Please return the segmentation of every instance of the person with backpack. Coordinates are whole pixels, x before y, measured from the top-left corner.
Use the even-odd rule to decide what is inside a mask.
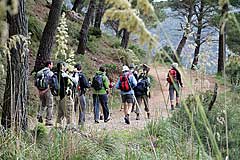
[[[108,105],[108,98],[109,80],[105,73],[105,69],[102,65],[96,73],[92,80],[92,85],[90,86],[94,89],[93,94],[93,99],[94,113],[94,117],[95,123],[99,123],[99,117],[100,119],[99,112],[99,107],[100,109],[99,103],[101,104],[102,108],[104,122],[108,122],[110,119],[110,115]]]
[[[79,109],[79,118],[78,123],[79,125],[83,125],[85,121],[86,107],[86,101],[85,97],[86,89],[91,87],[88,81],[88,80],[82,71],[82,66],[79,64],[77,64],[74,66],[76,70],[73,74],[73,75],[78,83],[75,87],[75,95],[74,106]]]
[[[133,102],[135,98],[134,97],[134,92],[133,88],[137,85],[137,81],[134,76],[129,69],[127,65],[126,67],[124,64],[122,71],[123,72],[121,76],[119,78],[116,84],[116,88],[121,90],[121,95],[122,101],[124,108],[124,119],[126,124],[130,124],[130,120],[129,118],[132,108]]]
[[[174,100],[174,90],[176,93],[176,107],[179,107],[179,94],[180,86],[183,87],[183,84],[181,79],[181,75],[177,68],[178,66],[178,64],[177,63],[173,63],[171,66],[171,68],[168,72],[167,79],[167,81],[169,85],[169,96],[170,98],[171,110],[174,110],[174,104],[173,106]]]
[[[50,86],[50,82],[52,75],[53,77],[53,73],[51,70],[53,66],[53,62],[52,61],[48,61],[45,63],[45,67],[41,70],[37,72],[36,77],[35,85],[37,88],[39,92],[40,104],[38,114],[37,116],[38,122],[43,123],[43,118],[42,118],[45,111],[45,109],[47,113],[46,116],[46,120],[45,125],[48,126],[52,126],[53,124],[52,120],[53,116],[53,96],[51,93]]]
[[[131,72],[134,76],[137,81],[138,78],[138,71],[137,71],[135,66],[132,62],[129,66],[129,68]]]
[[[138,79],[138,71],[137,71],[135,66],[132,62],[129,66],[129,68],[131,72],[134,76],[137,81]],[[134,112],[136,103],[134,99],[133,101],[133,104],[131,112]]]
[[[144,109],[147,113],[147,118],[150,119],[149,105],[150,91],[150,79],[147,75],[148,73],[146,69],[144,68],[143,67],[143,71],[139,76],[139,77],[137,85],[134,89],[135,94],[137,102],[136,107],[136,112],[135,110],[137,117],[136,115],[136,120],[140,120],[140,108],[143,100],[144,104]]]
[[[59,62],[57,65],[57,72],[59,88],[59,92],[58,96],[60,97],[58,108],[58,112],[56,124],[62,125],[62,121],[64,117],[66,117],[67,123],[67,127],[71,127],[70,126],[72,123],[72,114],[74,105],[73,96],[74,96],[73,93],[74,85],[77,85],[77,83],[75,79],[66,73],[67,68],[67,64],[64,62]]]

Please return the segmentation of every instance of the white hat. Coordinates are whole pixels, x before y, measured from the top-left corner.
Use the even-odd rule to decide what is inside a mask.
[[[125,71],[129,71],[129,67],[125,65],[124,64],[122,71],[124,72]]]
[[[177,68],[178,67],[178,63],[172,63],[172,65],[170,65],[174,68]]]

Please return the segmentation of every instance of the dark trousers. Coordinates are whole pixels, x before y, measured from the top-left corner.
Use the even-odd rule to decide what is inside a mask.
[[[93,93],[93,98],[94,114],[94,119],[98,121],[99,119],[99,107],[100,107],[99,103],[101,104],[103,112],[104,118],[104,120],[107,120],[109,117],[108,99],[108,98],[107,94],[100,95],[94,94]]]

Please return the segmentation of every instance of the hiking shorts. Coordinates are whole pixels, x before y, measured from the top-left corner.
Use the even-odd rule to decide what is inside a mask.
[[[131,94],[127,94],[125,95],[121,95],[122,99],[122,103],[133,103],[134,101],[133,95]]]
[[[176,96],[178,99],[179,95],[179,87],[180,89],[179,85],[173,86],[175,85],[170,85],[169,88],[169,92],[170,100],[174,100],[174,91],[176,92]]]

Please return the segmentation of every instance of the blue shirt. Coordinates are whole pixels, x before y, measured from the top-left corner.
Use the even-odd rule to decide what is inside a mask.
[[[131,90],[126,92],[127,91],[121,91],[122,96],[123,95],[125,95],[129,94],[134,95],[134,91],[133,88],[137,86],[137,81],[131,72],[124,72],[123,75],[128,75],[129,74],[128,80],[131,88]],[[120,89],[120,83],[121,85],[120,79],[121,78],[119,78],[116,84],[116,88],[119,89]]]

